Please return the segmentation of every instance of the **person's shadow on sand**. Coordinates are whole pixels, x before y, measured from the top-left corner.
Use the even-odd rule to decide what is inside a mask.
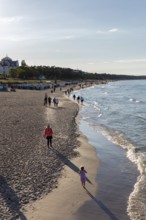
[[[94,200],[95,203],[108,215],[109,219],[114,220],[118,220],[118,219],[105,205],[99,200],[94,197],[87,189],[88,188],[84,188],[89,196],[90,196],[91,199]]]
[[[17,196],[13,189],[9,186],[6,180],[3,176],[0,176],[0,197],[4,199],[5,204],[10,211],[10,212],[14,214],[12,215],[15,217],[11,217],[11,220],[17,220],[15,219],[23,220],[27,220],[27,219],[24,214],[20,211],[21,205]],[[1,213],[0,215],[0,220],[1,218]]]
[[[57,150],[53,148],[51,148],[54,153],[58,156],[61,161],[69,167],[75,172],[79,174],[80,169],[74,164],[66,157]],[[86,179],[88,183],[92,184],[92,183],[86,176]]]

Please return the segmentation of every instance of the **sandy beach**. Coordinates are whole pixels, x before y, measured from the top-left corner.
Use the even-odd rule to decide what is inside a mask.
[[[95,151],[91,148],[89,146],[85,137],[81,136],[80,138],[81,144],[80,148],[78,150],[80,156],[66,162],[64,166],[64,170],[62,172],[62,176],[59,180],[58,187],[38,201],[33,203],[27,207],[25,215],[27,219],[40,219],[45,220],[49,219],[54,220],[63,219],[67,220],[72,219],[70,220],[81,219],[97,219],[95,212],[92,214],[90,213],[90,209],[87,209],[86,212],[78,211],[81,206],[87,201],[91,199],[89,195],[86,190],[81,186],[79,176],[77,172],[81,164],[85,164],[85,166],[89,169],[89,173],[87,176],[89,180],[86,185],[88,190],[91,194],[95,195],[97,185],[95,179],[97,168],[98,163]],[[94,170],[93,168],[94,165]]]
[[[91,199],[89,195],[86,190],[81,186],[79,174],[80,165],[84,165],[87,170],[87,178],[88,180],[86,186],[91,193],[95,195],[97,188],[97,184],[95,179],[97,173],[97,169],[99,162],[97,158],[95,150],[88,142],[87,138],[83,134],[79,132],[77,125],[76,130],[77,135],[76,139],[77,143],[76,147],[70,153],[72,158],[68,158],[61,154],[61,155],[58,154],[59,159],[63,162],[63,169],[61,172],[61,178],[58,179],[58,183],[55,189],[47,195],[35,202],[31,202],[28,206],[24,207],[26,211],[24,212],[27,219],[43,219],[41,220],[50,219],[54,220],[61,219],[89,219],[89,216],[96,219],[95,212],[93,215],[89,214],[89,209],[86,213],[78,212],[79,208],[87,201]],[[66,104],[68,105],[66,108],[70,105],[76,107],[78,111],[81,106],[71,101],[65,96],[61,94],[56,91],[55,94],[56,97],[60,96],[60,101],[59,108],[65,108]],[[55,116],[52,108],[50,109],[46,109],[48,117],[52,117],[54,119]],[[69,126],[73,126],[73,124],[78,125],[79,118],[75,114],[71,125]],[[56,154],[56,146],[49,150]],[[67,127],[67,122],[63,125]],[[62,118],[66,117],[66,113],[64,117],[62,114]],[[72,157],[73,153],[76,155]],[[76,140],[72,140],[73,143]]]
[[[95,149],[90,146],[87,140],[83,135],[79,133],[76,117],[79,110],[79,105],[65,97],[63,92],[58,89],[52,94],[50,90],[44,91],[21,91],[2,93],[0,95],[1,107],[0,111],[1,131],[0,147],[1,145],[0,164],[1,173],[0,178],[1,186],[0,219],[57,219],[61,217],[65,219],[77,219],[80,215],[84,216],[84,212],[78,216],[77,211],[84,202],[90,199],[86,190],[82,188],[78,172],[81,165],[85,165],[88,173],[87,175],[89,180],[87,184],[93,196],[98,188],[95,180],[98,164]],[[48,149],[46,145],[46,141],[43,137],[43,131],[49,121],[54,131],[53,144],[53,149]],[[57,109],[53,104],[50,108],[43,105],[43,101],[45,92],[52,97],[59,97],[59,105]]]
[[[116,146],[107,140],[101,135],[91,129],[80,120],[79,109],[83,106],[67,96],[64,92],[68,87],[61,91],[58,87],[54,94],[50,89],[41,91],[28,90],[18,90],[15,92],[5,92],[0,93],[0,100],[1,104],[0,113],[0,145],[1,149],[0,158],[0,182],[1,186],[0,191],[0,220],[13,220],[17,219],[22,220],[56,220],[60,219],[71,220],[93,219],[108,220],[129,220],[126,212],[128,198],[133,188],[136,178],[135,167],[131,166],[130,161],[126,158],[124,150]],[[53,147],[48,149],[46,140],[43,136],[44,129],[49,122],[54,132],[53,139]],[[43,105],[44,97],[46,91],[51,98],[58,97],[60,106],[56,107],[52,104],[51,107]],[[81,185],[79,174],[80,165],[84,165],[87,172],[88,179],[85,190]],[[127,172],[123,172],[123,168],[134,174],[129,183]],[[74,88],[75,90],[82,88],[79,86]]]

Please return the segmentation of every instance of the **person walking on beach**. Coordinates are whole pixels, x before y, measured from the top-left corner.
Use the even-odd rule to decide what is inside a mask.
[[[81,104],[83,104],[84,99],[85,98],[81,97]]]
[[[80,100],[80,96],[77,97],[77,102],[79,103]]]
[[[80,171],[79,171],[81,183],[84,188],[85,188],[86,178],[86,174],[87,172],[84,168],[84,166],[81,166]]]
[[[58,97],[57,99],[56,97],[55,102],[57,107],[58,107],[59,101]]]
[[[47,144],[48,148],[51,147],[52,147],[52,139],[53,131],[49,124],[48,125],[45,129],[44,132],[44,138],[48,139],[47,140]]]
[[[54,108],[56,105],[56,98],[55,97],[53,98]]]
[[[44,105],[47,106],[48,96],[46,92],[45,94],[44,101]]]
[[[73,97],[74,101],[76,99],[76,95],[74,93]]]
[[[48,100],[49,108],[51,105],[52,99],[49,95]]]

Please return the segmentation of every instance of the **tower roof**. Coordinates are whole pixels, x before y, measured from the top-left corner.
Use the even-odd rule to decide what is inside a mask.
[[[11,61],[13,60],[9,57],[7,56],[3,58],[2,61]]]

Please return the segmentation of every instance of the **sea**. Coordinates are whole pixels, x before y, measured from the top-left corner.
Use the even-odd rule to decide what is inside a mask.
[[[122,81],[110,82],[106,84],[100,84],[72,92],[77,96],[85,98],[79,113],[80,119],[80,123],[79,127],[82,133],[87,137],[89,142],[96,148],[97,156],[99,158],[100,164],[97,174],[97,182],[99,187],[97,191],[96,200],[98,199],[98,205],[100,205],[101,210],[107,216],[103,219],[125,220],[129,219],[134,220],[146,220],[146,80],[128,80]]]

